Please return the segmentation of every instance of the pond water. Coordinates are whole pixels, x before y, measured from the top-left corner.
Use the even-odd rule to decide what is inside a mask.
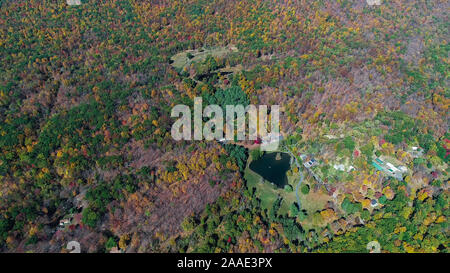
[[[251,162],[249,166],[250,169],[261,176],[266,180],[270,182],[275,184],[277,187],[282,188],[287,184],[287,178],[286,173],[290,168],[290,164],[291,158],[289,154],[280,152],[275,152],[271,153],[266,153],[259,159]]]

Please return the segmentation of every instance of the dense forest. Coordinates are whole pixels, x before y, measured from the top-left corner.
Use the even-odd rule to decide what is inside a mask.
[[[369,5],[364,0],[242,0],[238,1],[172,0],[147,1],[131,0],[82,0],[80,5],[69,5],[64,1],[36,0],[0,1],[0,252],[67,252],[68,241],[79,241],[83,252],[368,252],[367,243],[376,239],[384,252],[448,252],[450,135],[449,130],[449,2],[445,0],[382,1],[381,5]],[[214,141],[174,141],[171,136],[171,108],[178,104],[193,105],[194,97],[202,97],[205,104],[281,105],[281,130],[285,136],[281,149],[292,153],[314,155],[319,163],[309,172],[295,168],[287,172],[290,178],[303,172],[306,180],[300,190],[301,204],[294,202],[293,184],[270,198],[246,176],[249,162],[262,156],[252,147]],[[380,158],[406,167],[404,175],[398,179],[384,174],[370,163]]]

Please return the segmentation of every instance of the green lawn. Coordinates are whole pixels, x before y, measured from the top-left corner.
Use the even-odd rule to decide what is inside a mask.
[[[215,57],[224,57],[228,54],[232,53],[233,51],[227,47],[215,47],[217,48],[207,49],[193,50],[189,50],[179,53],[175,55],[171,58],[173,62],[172,65],[178,69],[182,69],[186,67],[192,63],[196,63],[204,61],[208,55]],[[189,52],[191,56],[191,60],[188,56]]]

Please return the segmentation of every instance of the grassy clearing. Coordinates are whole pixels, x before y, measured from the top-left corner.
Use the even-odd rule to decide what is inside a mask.
[[[247,182],[248,188],[256,188],[256,196],[261,200],[261,204],[264,209],[271,209],[272,205],[277,198],[278,194],[275,186],[268,182],[262,182],[262,178],[254,172],[247,166],[247,167],[244,173],[244,178]]]
[[[192,63],[203,62],[209,54],[213,57],[217,57],[221,58],[233,52],[235,52],[238,50],[236,48],[231,46],[230,47],[226,47],[219,47],[208,49],[202,48],[195,50],[187,50],[183,52],[177,54],[171,57],[172,62],[173,60],[172,66],[180,70],[189,67]]]
[[[324,208],[328,201],[332,200],[332,197],[319,191],[320,192],[315,192],[311,189],[309,193],[305,195],[300,191],[299,190],[299,195],[300,201],[302,205],[302,209],[304,209],[309,213],[307,214],[311,214],[315,212]],[[306,179],[305,182],[307,183]]]

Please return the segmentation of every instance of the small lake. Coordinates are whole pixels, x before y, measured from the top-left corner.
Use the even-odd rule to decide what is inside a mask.
[[[282,188],[287,184],[287,178],[286,173],[290,168],[290,164],[291,158],[289,154],[280,152],[275,152],[271,153],[266,153],[259,159],[251,162],[249,166],[250,169],[268,181],[275,184],[277,187]]]

